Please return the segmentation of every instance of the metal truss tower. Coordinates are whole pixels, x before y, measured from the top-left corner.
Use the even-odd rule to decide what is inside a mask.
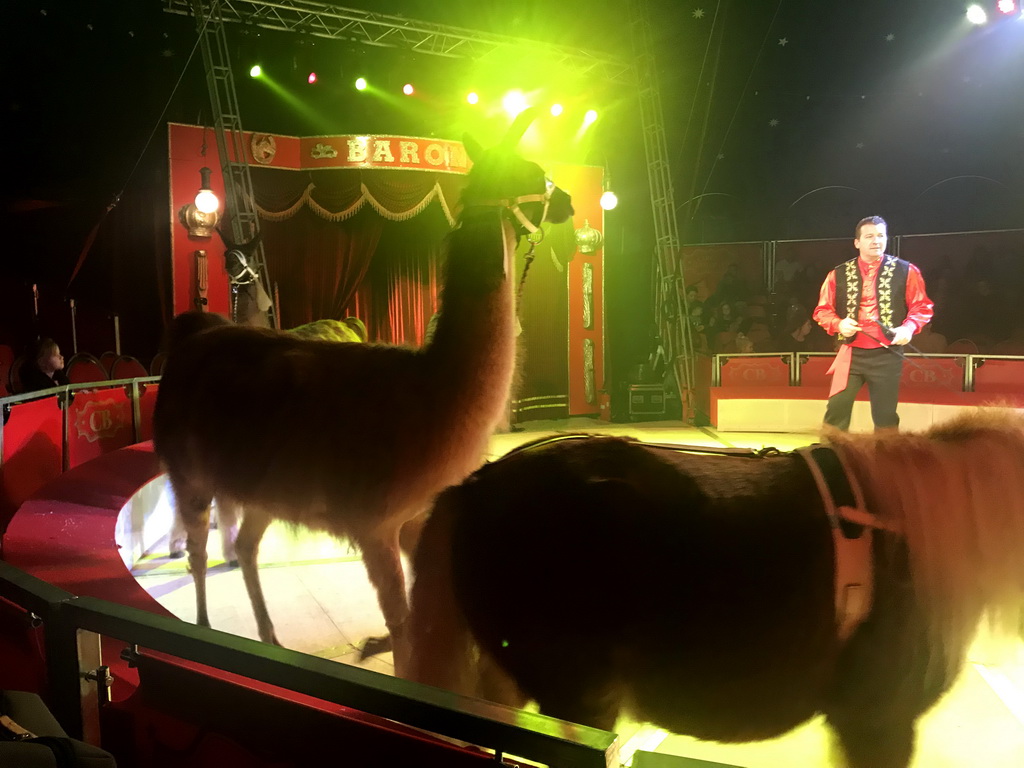
[[[647,0],[629,0],[629,10],[641,125],[647,163],[655,232],[655,279],[654,296],[655,316],[668,364],[675,378],[685,419],[692,415],[695,384],[695,356],[684,282],[679,254],[680,244],[656,62]]]
[[[225,32],[222,0],[187,0],[195,17],[200,38],[199,43],[203,58],[226,195],[225,209],[231,232],[231,241],[243,255],[245,261],[228,268],[232,275],[232,319],[237,321],[238,293],[247,287],[255,289],[257,280],[267,297],[271,296],[271,287],[260,233],[250,169],[248,164],[238,101],[231,69],[229,51]],[[266,314],[270,327],[279,327],[275,307],[271,304]],[[248,299],[255,301],[257,296],[251,295]]]

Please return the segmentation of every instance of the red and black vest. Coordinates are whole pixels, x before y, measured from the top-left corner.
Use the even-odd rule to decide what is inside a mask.
[[[910,263],[885,253],[876,276],[875,290],[879,315],[875,320],[879,323],[887,339],[891,340],[893,335],[892,329],[900,325],[907,316],[906,289]],[[836,285],[835,312],[841,316],[857,318],[862,291],[862,280],[857,257],[835,267]],[[848,343],[853,339],[839,336],[839,340]]]

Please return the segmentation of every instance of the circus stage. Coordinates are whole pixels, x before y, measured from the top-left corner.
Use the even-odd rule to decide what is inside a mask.
[[[261,579],[281,642],[292,649],[347,664],[359,665],[358,648],[366,637],[384,634],[384,625],[360,558],[343,543],[274,525],[264,538],[260,553]],[[922,720],[915,768],[1008,768],[1024,764],[1024,645],[1002,647],[982,636],[975,644],[965,669],[951,693]],[[632,722],[620,722],[618,730],[624,763],[639,749],[749,768],[785,768],[828,765],[825,727],[816,720],[776,740],[746,745],[723,745],[701,742]],[[615,425],[585,417],[567,420],[528,422],[525,431],[495,435],[490,444],[491,457],[498,457],[522,442],[555,431],[582,431],[628,435],[654,442],[723,446],[795,448],[815,440],[811,432],[723,432],[666,421]],[[194,591],[183,561],[168,558],[166,537],[161,537],[131,565],[135,580],[166,609],[186,622],[194,620]],[[211,568],[208,583],[213,628],[256,639],[256,627],[239,570],[227,569],[219,555],[219,538],[215,532],[210,536]],[[161,480],[149,490],[146,502],[160,526],[169,521],[169,508],[160,497]],[[394,673],[389,653],[369,660],[360,666],[386,674]],[[620,605],[617,611],[628,612],[630,605]]]

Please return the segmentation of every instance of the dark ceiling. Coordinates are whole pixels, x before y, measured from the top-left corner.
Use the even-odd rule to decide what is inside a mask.
[[[1019,225],[1024,165],[1024,21],[967,30],[961,0],[863,0],[859,2],[650,0],[668,145],[684,240],[818,236],[865,212],[889,214],[903,230],[926,231],[941,226],[968,230]],[[5,8],[3,110],[10,169],[4,200],[106,201],[132,184],[133,170],[147,145],[152,151],[165,140],[161,120],[209,121],[209,108],[198,57],[182,72],[196,36],[192,19],[164,13],[161,0],[91,3],[74,0],[22,0]],[[383,0],[362,4],[354,0],[347,6],[621,55],[630,56],[629,2],[555,0]],[[636,195],[647,191],[628,181],[646,173],[629,89],[619,95],[622,118],[604,130],[600,159]],[[299,127],[300,116],[240,82],[244,124],[280,132]],[[236,51],[284,58],[300,69],[310,43],[295,34],[268,32],[244,39],[233,29]],[[384,66],[407,53],[320,40],[321,50],[361,66]],[[381,130],[390,117],[341,109],[338,129]],[[413,64],[440,77],[460,63],[428,56],[416,58]]]

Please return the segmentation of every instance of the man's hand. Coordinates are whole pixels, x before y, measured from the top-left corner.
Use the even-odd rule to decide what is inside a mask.
[[[900,326],[892,330],[894,335],[890,343],[892,345],[896,345],[900,346],[908,344],[912,338],[913,332],[911,329],[904,326]]]
[[[853,318],[847,317],[841,320],[838,327],[839,334],[846,338],[850,337],[861,330],[861,327]]]

